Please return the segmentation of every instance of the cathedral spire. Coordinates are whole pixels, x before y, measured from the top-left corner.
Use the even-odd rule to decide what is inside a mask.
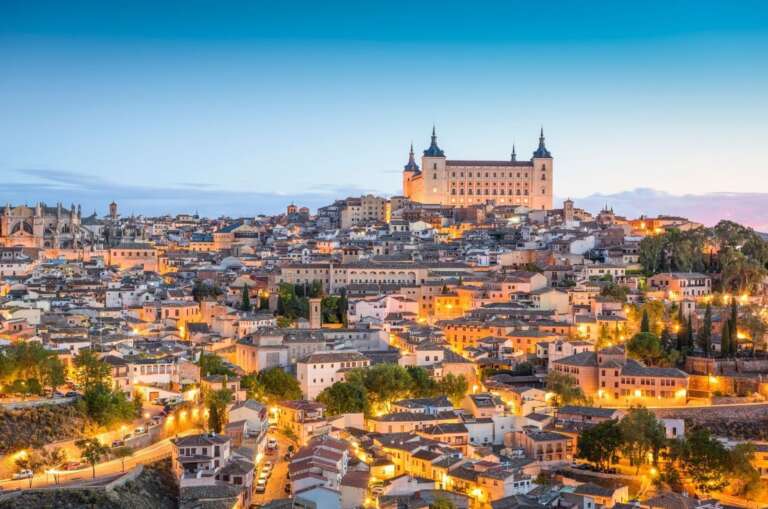
[[[515,144],[513,143],[512,151],[511,156],[511,162],[516,162],[516,153]]]
[[[547,149],[545,145],[545,139],[543,129],[543,125],[540,131],[539,144],[537,150],[533,154],[533,158],[551,158],[551,154]]]

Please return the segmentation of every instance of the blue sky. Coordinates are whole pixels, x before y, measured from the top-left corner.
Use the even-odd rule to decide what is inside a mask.
[[[0,3],[0,147],[1,201],[71,200],[104,212],[109,201],[116,198],[124,211],[156,213],[197,209],[206,214],[275,212],[291,199],[315,207],[342,196],[364,192],[399,194],[408,143],[423,150],[434,121],[442,147],[451,158],[507,158],[514,141],[519,155],[528,155],[535,147],[539,127],[543,124],[555,159],[555,194],[575,198],[646,188],[677,194],[768,192],[765,182],[768,99],[768,3],[755,1],[552,2],[199,2],[36,2],[4,0]],[[642,192],[635,205],[642,211]]]

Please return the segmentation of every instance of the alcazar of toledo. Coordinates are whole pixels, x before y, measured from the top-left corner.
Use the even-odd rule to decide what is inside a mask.
[[[491,202],[498,205],[521,205],[533,209],[545,210],[553,208],[553,159],[546,147],[542,128],[538,146],[529,160],[517,160],[514,146],[509,160],[448,160],[438,143],[434,127],[430,145],[423,153],[420,166],[416,163],[412,146],[403,173],[403,194],[412,201],[421,203],[460,206]]]

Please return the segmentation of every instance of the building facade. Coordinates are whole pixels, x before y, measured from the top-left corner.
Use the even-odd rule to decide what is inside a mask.
[[[546,147],[542,128],[537,150],[533,154],[530,160],[518,161],[514,147],[509,160],[486,161],[476,160],[449,160],[437,143],[434,127],[430,147],[423,152],[420,166],[416,163],[412,146],[409,155],[409,160],[403,171],[403,191],[405,196],[414,202],[455,206],[463,206],[491,202],[501,205],[518,205],[540,210],[552,210],[553,198],[553,159]]]
[[[82,247],[83,236],[80,227],[81,214],[80,207],[73,205],[68,209],[63,207],[61,203],[54,207],[49,207],[39,202],[35,207],[6,205],[0,216],[0,245],[9,247],[18,246],[34,248],[52,248],[59,249],[78,248]]]

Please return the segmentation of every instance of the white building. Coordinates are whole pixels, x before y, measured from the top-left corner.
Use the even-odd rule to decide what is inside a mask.
[[[370,366],[370,360],[357,351],[319,351],[311,354],[301,359],[297,364],[297,377],[303,393],[307,399],[314,400],[321,391],[337,382],[344,380],[344,372],[350,369]]]
[[[349,323],[356,323],[365,318],[374,318],[380,321],[384,321],[389,315],[397,313],[404,314],[408,314],[414,317],[418,316],[419,306],[418,302],[398,294],[392,294],[373,297],[350,300],[348,308],[348,319]]]

